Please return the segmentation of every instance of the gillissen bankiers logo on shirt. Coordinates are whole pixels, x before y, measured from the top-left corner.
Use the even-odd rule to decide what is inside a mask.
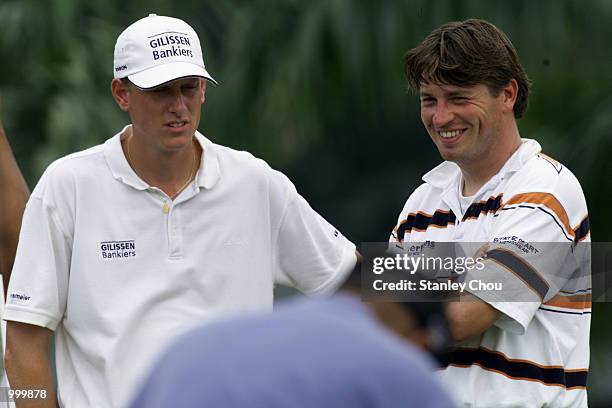
[[[105,259],[113,259],[135,257],[136,253],[135,240],[124,240],[122,241],[104,241],[100,243],[101,258]]]

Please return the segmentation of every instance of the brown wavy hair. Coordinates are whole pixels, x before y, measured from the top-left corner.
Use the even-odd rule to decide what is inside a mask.
[[[516,50],[506,35],[494,25],[486,21],[478,19],[470,19],[459,22],[449,22],[433,31],[416,47],[407,52],[405,59],[405,72],[409,87],[418,92],[422,83],[447,84],[457,86],[472,86],[480,84],[486,85],[493,96],[497,96],[512,78],[518,82],[518,95],[513,109],[515,118],[521,118],[527,109],[530,84],[529,78],[520,63]]]

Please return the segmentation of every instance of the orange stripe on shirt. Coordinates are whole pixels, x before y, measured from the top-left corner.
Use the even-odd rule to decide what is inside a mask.
[[[553,165],[555,167],[559,167],[561,166],[559,162],[551,157],[547,155],[540,152],[539,154],[541,158],[547,161]]]
[[[555,196],[549,193],[539,192],[533,192],[531,193],[517,194],[504,204],[503,207],[510,205],[526,203],[542,205],[545,206],[554,212],[563,225],[565,229],[570,236],[575,237],[575,233],[570,224],[568,215],[562,205]]]
[[[564,308],[573,309],[590,309],[592,305],[592,294],[580,294],[578,295],[565,296],[563,295],[557,295],[548,301],[544,303],[544,305]]]

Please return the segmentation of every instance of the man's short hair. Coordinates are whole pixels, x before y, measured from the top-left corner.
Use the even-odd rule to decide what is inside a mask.
[[[530,83],[528,77],[520,63],[516,50],[506,35],[494,25],[486,21],[478,19],[470,19],[460,22],[450,22],[441,26],[429,34],[419,45],[408,52],[405,57],[405,73],[410,87],[417,92],[422,83],[444,84],[458,86],[471,86],[482,84],[487,86],[492,95],[497,96],[512,78],[518,82],[518,93],[514,108],[514,118],[521,118],[527,109]]]

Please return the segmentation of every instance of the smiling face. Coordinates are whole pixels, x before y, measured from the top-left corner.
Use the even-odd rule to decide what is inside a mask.
[[[190,145],[193,136],[199,125],[201,113],[201,106],[204,101],[206,82],[199,78],[186,78],[176,80],[158,87],[147,90],[142,90],[133,85],[127,85],[116,79],[112,83],[112,94],[122,110],[129,112],[131,119],[134,138],[160,151],[167,152],[176,151]]]
[[[504,134],[504,125],[508,111],[505,91],[500,92],[498,96],[492,95],[486,85],[479,85],[462,87],[450,85],[443,85],[428,83],[424,83],[420,85],[421,119],[429,134],[444,159],[455,162],[461,167],[467,167],[476,162],[494,160],[496,153],[495,144],[500,142]]]

